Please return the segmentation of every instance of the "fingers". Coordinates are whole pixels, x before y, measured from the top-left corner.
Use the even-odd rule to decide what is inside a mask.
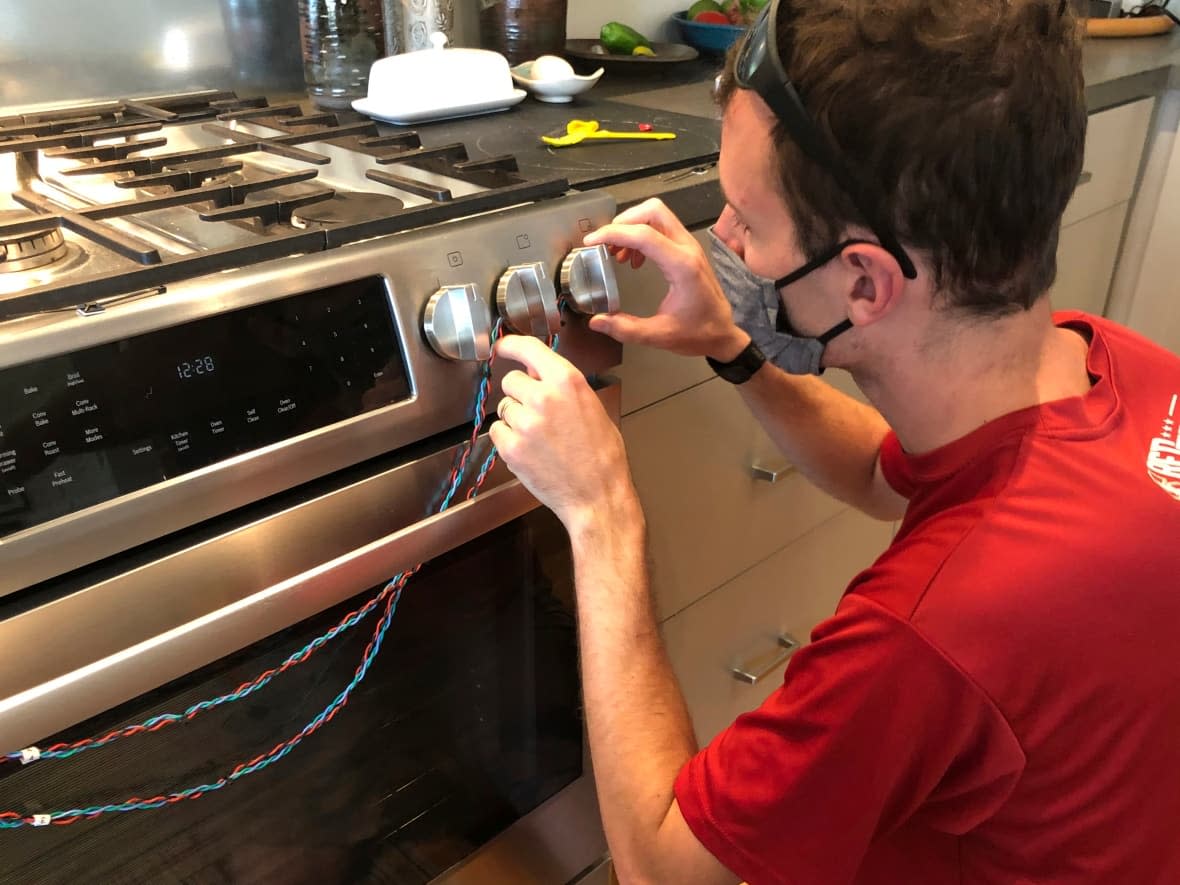
[[[510,469],[520,440],[519,434],[501,420],[493,423],[489,429],[489,436],[493,444],[499,452]]]
[[[580,374],[566,359],[553,352],[549,347],[538,339],[522,335],[509,335],[499,339],[495,346],[496,355],[523,364],[535,378],[543,380],[548,378],[557,379],[572,373]]]
[[[635,251],[655,262],[666,275],[670,269],[683,264],[685,260],[685,249],[653,227],[646,224],[629,224],[613,222],[587,235],[584,241],[587,245],[607,244],[617,250],[628,249],[628,260]]]
[[[608,246],[608,250],[615,258],[618,263],[629,263],[633,269],[637,269],[641,267],[645,261],[645,257],[642,252],[626,247],[614,247]]]
[[[674,317],[661,313],[650,317],[640,317],[623,313],[594,315],[589,321],[589,327],[593,331],[605,334],[624,344],[637,344],[658,347],[664,347],[683,335],[682,324]]]
[[[672,211],[659,198],[651,198],[618,214],[612,223],[623,224],[642,224],[655,227],[665,235],[677,242],[684,243],[692,239],[691,235]]]
[[[497,405],[496,413],[499,420],[507,422],[505,414],[510,404],[515,404],[516,400],[509,396],[504,396]]]
[[[519,370],[512,370],[505,375],[501,383],[501,389],[505,396],[510,397],[520,402],[528,404],[536,401],[542,390],[542,382]]]

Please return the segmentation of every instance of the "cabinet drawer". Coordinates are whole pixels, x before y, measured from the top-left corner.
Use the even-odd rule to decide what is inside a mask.
[[[1057,252],[1058,274],[1050,295],[1054,309],[1077,309],[1100,315],[1104,312],[1121,238],[1128,204],[1121,203],[1062,229]]]
[[[653,583],[662,617],[673,614],[838,512],[844,505],[819,490],[798,473],[789,472],[775,483],[755,478],[752,468],[757,464],[776,469],[788,467],[729,383],[715,379],[624,417],[621,425],[633,474],[647,517]]]
[[[755,685],[739,682],[730,671],[737,665],[753,670],[775,662],[778,635],[785,634],[805,644],[815,624],[832,614],[841,595],[851,579],[889,545],[893,524],[876,520],[849,508],[667,621],[662,628],[671,661],[685,695],[699,743],[703,746],[740,714],[757,706],[782,682],[784,668],[778,665]]]
[[[714,377],[703,358],[688,358],[650,347],[624,344],[622,364],[615,372],[622,382],[621,414],[626,415],[645,406]],[[653,316],[667,291],[667,285],[660,271],[650,261],[635,272],[625,267],[618,267],[621,307],[625,312],[641,316]],[[699,242],[708,250],[707,232],[703,230],[693,233]]]
[[[1089,117],[1083,168],[1083,177],[1064,213],[1063,225],[1067,225],[1130,199],[1144,150],[1154,102],[1152,97],[1093,114]]]

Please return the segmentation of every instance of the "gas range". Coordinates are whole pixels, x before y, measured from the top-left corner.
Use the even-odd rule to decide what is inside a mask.
[[[524,181],[511,155],[470,159],[463,142],[424,148],[414,130],[382,136],[373,122],[348,123],[329,113],[305,114],[298,104],[271,106],[265,98],[243,100],[228,92],[208,92],[146,100],[120,101],[0,120],[0,319],[168,285],[178,280],[280,256],[317,252],[365,239],[560,195],[569,188],[564,178]]]
[[[524,180],[511,156],[470,158],[462,142],[424,148],[413,130],[383,136],[374,126],[221,91],[134,101],[119,101],[0,121],[0,432],[0,596],[30,587],[470,422],[471,398],[497,328],[558,340],[559,351],[591,376],[618,365],[621,348],[586,328],[586,316],[618,308],[618,289],[606,250],[581,247],[584,233],[610,220],[616,204],[605,192],[569,193],[565,179]]]

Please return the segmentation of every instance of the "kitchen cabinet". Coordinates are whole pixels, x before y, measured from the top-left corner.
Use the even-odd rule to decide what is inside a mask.
[[[895,526],[872,520],[822,492],[793,469],[762,430],[733,386],[715,377],[703,359],[690,359],[647,347],[625,346],[622,367],[622,429],[635,482],[647,516],[653,588],[673,659],[702,741],[766,696],[782,669],[753,687],[737,683],[727,668],[740,660],[753,660],[774,649],[773,626],[805,641],[815,623],[831,613],[848,580],[887,546]],[[640,315],[654,314],[667,289],[659,270],[647,265],[638,271],[619,270],[623,310]],[[823,378],[846,393],[864,400],[848,373],[832,369]],[[707,247],[706,230],[694,234]],[[800,576],[783,584],[786,573]]]
[[[1110,313],[1112,317],[1174,352],[1180,354],[1180,311],[1177,306],[1180,289],[1176,282],[1176,255],[1180,242],[1180,140],[1176,137],[1180,124],[1180,90],[1172,90],[1163,97],[1140,188],[1128,223],[1127,240],[1117,268],[1110,301]]]
[[[621,412],[625,415],[714,377],[713,373],[703,359],[690,359],[652,347],[624,345],[622,363],[616,373],[622,382]],[[651,261],[636,270],[620,267],[618,271],[622,311],[642,316],[649,316],[655,313],[667,290],[663,276]],[[707,229],[694,231],[694,236],[704,249],[708,249]]]
[[[790,650],[780,644],[780,636],[805,644],[814,626],[833,612],[848,582],[888,545],[893,531],[892,523],[875,520],[855,510],[849,507],[666,621],[662,628],[672,665],[683,688],[699,744],[703,746],[742,713],[755,707],[781,685]],[[740,681],[732,672],[735,667],[763,675],[755,685]]]
[[[791,468],[759,426],[731,385],[715,378],[623,418],[622,428],[634,477],[647,517],[653,582],[662,618],[673,614],[839,512],[846,506],[822,492]],[[761,468],[766,478],[757,478],[755,468]]]
[[[1122,202],[1062,229],[1058,249],[1058,273],[1050,294],[1054,309],[1075,309],[1103,315],[1121,238],[1128,204]]]
[[[1058,274],[1049,296],[1056,309],[1078,309],[1097,314],[1105,314],[1108,294],[1123,235],[1127,212],[1141,164],[1155,99],[1146,98],[1090,115],[1088,123],[1082,177],[1064,213],[1057,253]]]
[[[1089,115],[1088,119],[1082,177],[1063,215],[1063,228],[1098,212],[1130,199],[1139,169],[1155,99],[1146,98]]]

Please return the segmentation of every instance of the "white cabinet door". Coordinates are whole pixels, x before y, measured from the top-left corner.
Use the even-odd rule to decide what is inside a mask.
[[[1121,238],[1127,207],[1127,203],[1121,203],[1062,229],[1057,254],[1058,274],[1050,295],[1054,309],[1076,309],[1103,315]]]
[[[637,345],[624,345],[622,364],[615,373],[622,382],[621,413],[625,415],[715,376],[703,358],[688,358],[654,348]],[[620,292],[621,309],[625,312],[641,316],[649,316],[655,313],[667,290],[667,285],[662,275],[650,261],[636,271],[624,266],[617,269]],[[694,235],[707,249],[707,233],[699,230]]]
[[[806,644],[815,625],[832,614],[849,581],[872,562],[890,544],[893,524],[875,520],[855,510],[847,509],[667,621],[662,627],[670,658],[689,707],[697,737],[702,746],[743,712],[758,706],[782,682],[784,667],[775,664],[787,654],[777,641],[782,634]],[[752,673],[770,670],[755,684],[741,683],[731,672],[735,666]]]
[[[663,618],[669,616],[758,562],[843,509],[844,505],[817,489],[801,475],[791,471],[730,384],[716,378],[622,418],[622,429],[635,482],[647,516],[653,583]],[[783,472],[775,483],[754,477],[755,464]]]
[[[1064,214],[1063,224],[1067,226],[1116,204],[1128,201],[1131,196],[1142,159],[1155,98],[1148,98],[1089,115],[1082,178]]]

